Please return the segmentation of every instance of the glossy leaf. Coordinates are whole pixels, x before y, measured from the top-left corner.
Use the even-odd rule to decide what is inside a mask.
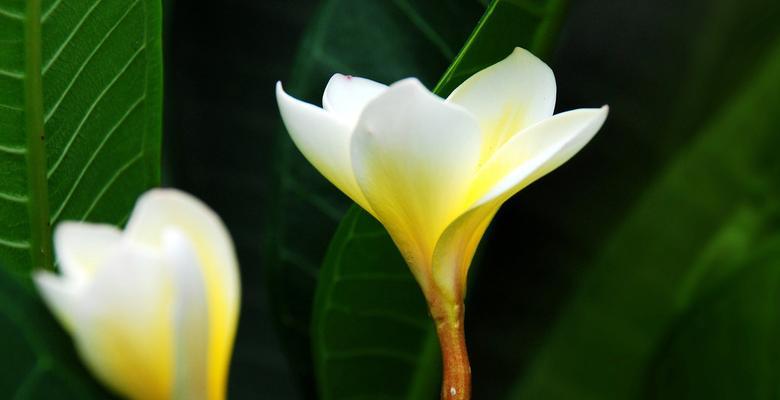
[[[50,228],[63,220],[88,220],[119,224],[125,221],[137,196],[146,189],[159,183],[161,87],[160,3],[152,0],[91,1],[71,2],[62,0],[26,1],[2,0],[0,5],[0,161],[0,259],[6,267],[25,280],[32,267],[53,268]]]
[[[161,62],[160,3],[152,0],[91,1],[71,2],[64,0],[38,1],[0,0],[0,265],[0,348],[4,357],[0,393],[2,398],[104,398],[108,395],[100,389],[75,356],[72,343],[46,310],[31,283],[30,273],[33,268],[54,268],[51,240],[51,227],[64,220],[85,220],[121,224],[125,222],[138,195],[150,187],[159,184],[161,127]]]
[[[368,214],[353,206],[334,237],[318,282],[312,331],[319,389],[322,399],[334,399],[354,397],[369,398],[426,399],[435,397],[440,383],[438,378],[440,366],[438,342],[420,290],[384,228]],[[557,26],[563,16],[564,2],[550,1],[529,10],[530,3],[515,1],[493,1],[461,51],[435,88],[436,93],[443,96],[473,73],[506,57],[515,46],[529,47],[538,54],[547,54]]]

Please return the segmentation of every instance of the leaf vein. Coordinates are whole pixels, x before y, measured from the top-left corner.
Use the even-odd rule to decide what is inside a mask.
[[[44,23],[48,20],[49,16],[58,8],[62,1],[63,0],[56,0],[49,8],[49,9],[44,12],[41,19],[41,22]]]
[[[11,19],[22,21],[26,20],[25,19],[25,16],[14,11],[8,10],[1,7],[0,8],[0,15],[5,16]]]
[[[80,29],[83,24],[101,2],[103,0],[97,0],[84,14],[65,40],[58,48],[48,61],[44,65],[42,69],[42,74],[46,75],[46,72],[49,68],[60,55],[66,46],[70,43],[72,39],[75,35]]]
[[[3,199],[11,202],[20,203],[25,203],[28,201],[28,197],[23,195],[18,195],[0,191],[0,199]]]
[[[22,155],[27,153],[27,149],[25,147],[17,146],[10,146],[0,145],[0,152],[17,155]]]
[[[20,240],[6,239],[0,237],[0,245],[16,249],[29,249],[30,245],[29,241],[24,240]]]
[[[47,178],[50,178],[57,169],[67,154],[83,126],[103,97],[124,74],[135,60],[143,51],[145,48],[145,44],[138,48],[128,61],[112,80],[101,92],[94,101],[93,101],[63,150],[58,158],[49,170],[47,174]]]
[[[82,221],[87,219],[89,215],[93,210],[108,190],[125,171],[129,169],[132,165],[143,157],[145,151],[142,151],[132,158],[115,172],[115,173],[109,180],[95,198],[81,219]]]
[[[0,108],[2,108],[10,110],[20,112],[25,110],[21,107],[9,105],[5,104],[0,104]]]
[[[343,305],[339,305],[331,302],[326,309],[339,312],[360,318],[375,318],[379,317],[389,321],[394,321],[394,322],[409,326],[418,330],[427,331],[429,327],[428,321],[414,318],[409,316],[383,309],[376,308],[374,309],[357,309],[353,307]]]
[[[0,69],[0,76],[3,76],[18,80],[20,80],[24,79],[25,75],[23,72],[16,72],[8,70]]]
[[[145,98],[145,95],[135,100],[112,128],[104,135],[102,140],[92,154],[78,176],[65,198],[51,218],[51,222],[56,221],[69,202],[76,189],[98,155],[104,146],[113,135],[116,130],[120,127],[131,113],[142,103]]]
[[[91,60],[97,52],[101,49],[103,45],[116,29],[119,26],[140,1],[136,0],[106,33],[98,44],[82,63],[77,71],[72,78],[55,103],[45,117],[45,121],[49,120],[59,107],[61,103],[70,91],[76,81],[81,75],[86,66]]]

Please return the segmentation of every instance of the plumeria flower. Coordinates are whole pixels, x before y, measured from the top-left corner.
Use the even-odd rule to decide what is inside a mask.
[[[447,384],[447,368],[461,368],[455,374],[467,374],[467,360],[462,338],[462,308],[468,269],[480,239],[501,205],[515,193],[567,161],[595,135],[606,119],[608,107],[575,110],[553,115],[556,96],[556,84],[551,68],[526,50],[517,48],[509,57],[475,74],[461,85],[446,100],[438,97],[413,78],[405,79],[388,86],[365,79],[337,74],[330,79],[323,95],[322,108],[297,100],[284,92],[279,82],[276,88],[277,100],[283,120],[295,144],[307,159],[331,182],[384,225],[399,249],[422,289],[437,323],[445,361],[445,391],[454,398],[468,398],[468,376],[456,378],[464,382]]]
[[[59,225],[53,236],[61,274],[42,271],[35,273],[35,281],[47,304],[74,340],[80,355],[88,367],[101,381],[121,395],[135,399],[221,399],[225,397],[228,368],[239,314],[240,292],[238,267],[231,238],[219,217],[205,205],[190,195],[174,190],[157,189],[146,193],[139,199],[124,232],[110,225],[68,222]]]

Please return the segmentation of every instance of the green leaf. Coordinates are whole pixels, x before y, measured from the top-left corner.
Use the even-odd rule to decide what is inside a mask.
[[[86,220],[120,224],[125,221],[138,195],[159,182],[161,86],[160,3],[152,0],[91,1],[69,2],[61,0],[39,1],[0,0],[0,159],[0,261],[16,275],[26,276],[32,268],[53,268],[51,245],[51,227],[63,220]]]
[[[440,354],[434,328],[420,290],[393,243],[382,226],[354,205],[342,222],[331,244],[318,282],[312,325],[312,334],[319,391],[322,399],[367,398],[429,399],[435,397],[439,389]],[[463,48],[434,90],[438,95],[445,95],[473,73],[504,58],[517,46],[528,47],[537,54],[548,54],[555,32],[565,9],[563,1],[536,3],[520,1],[493,1]]]
[[[0,0],[0,265],[0,348],[4,358],[0,383],[0,398],[106,398],[75,356],[72,343],[45,309],[31,283],[30,273],[33,268],[54,268],[51,240],[51,227],[64,220],[85,220],[118,224],[125,222],[139,194],[160,182],[161,92],[160,3],[152,0],[82,1]]]
[[[780,316],[777,305],[780,298],[780,238],[776,237],[759,245],[734,278],[726,281],[716,290],[699,300],[678,322],[648,370],[647,398],[660,399],[776,399],[778,395],[778,380],[780,373]]]
[[[763,27],[771,27],[761,52],[751,48],[739,63],[744,73],[729,79],[713,74],[713,81],[723,85],[705,84],[709,91],[727,94],[719,108],[707,111],[711,118],[695,132],[694,140],[683,146],[659,176],[650,183],[614,232],[602,241],[582,283],[566,305],[512,398],[540,398],[623,399],[644,397],[646,373],[667,335],[690,306],[736,276],[765,237],[777,231],[772,202],[779,194],[780,163],[773,149],[779,148],[780,115],[773,111],[780,98],[780,32],[769,17]],[[732,16],[745,12],[741,2],[730,2]],[[677,124],[692,127],[700,116],[693,111],[686,122]],[[718,50],[734,58],[733,49],[724,47]],[[703,93],[701,100],[711,102],[711,93]],[[709,361],[701,358],[702,366]]]
[[[352,207],[341,223],[329,250],[320,275],[312,324],[312,338],[315,351],[319,390],[321,399],[363,398],[432,399],[438,389],[438,344],[422,293],[393,243],[382,226],[372,218],[366,218],[364,211]]]
[[[44,399],[48,398],[69,399],[103,399],[111,397],[91,377],[81,364],[68,337],[50,315],[32,286],[30,279],[23,283],[4,269],[0,268],[0,351],[3,355],[3,360],[0,364],[0,397],[10,399]]]

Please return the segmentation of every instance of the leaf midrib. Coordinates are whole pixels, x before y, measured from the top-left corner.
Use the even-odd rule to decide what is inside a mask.
[[[28,209],[30,224],[30,246],[29,250],[33,268],[53,269],[51,252],[48,198],[48,188],[46,176],[46,164],[41,63],[42,54],[41,37],[41,7],[40,0],[28,0],[25,16],[25,68],[24,81],[25,131],[27,142],[26,164],[28,187]]]

